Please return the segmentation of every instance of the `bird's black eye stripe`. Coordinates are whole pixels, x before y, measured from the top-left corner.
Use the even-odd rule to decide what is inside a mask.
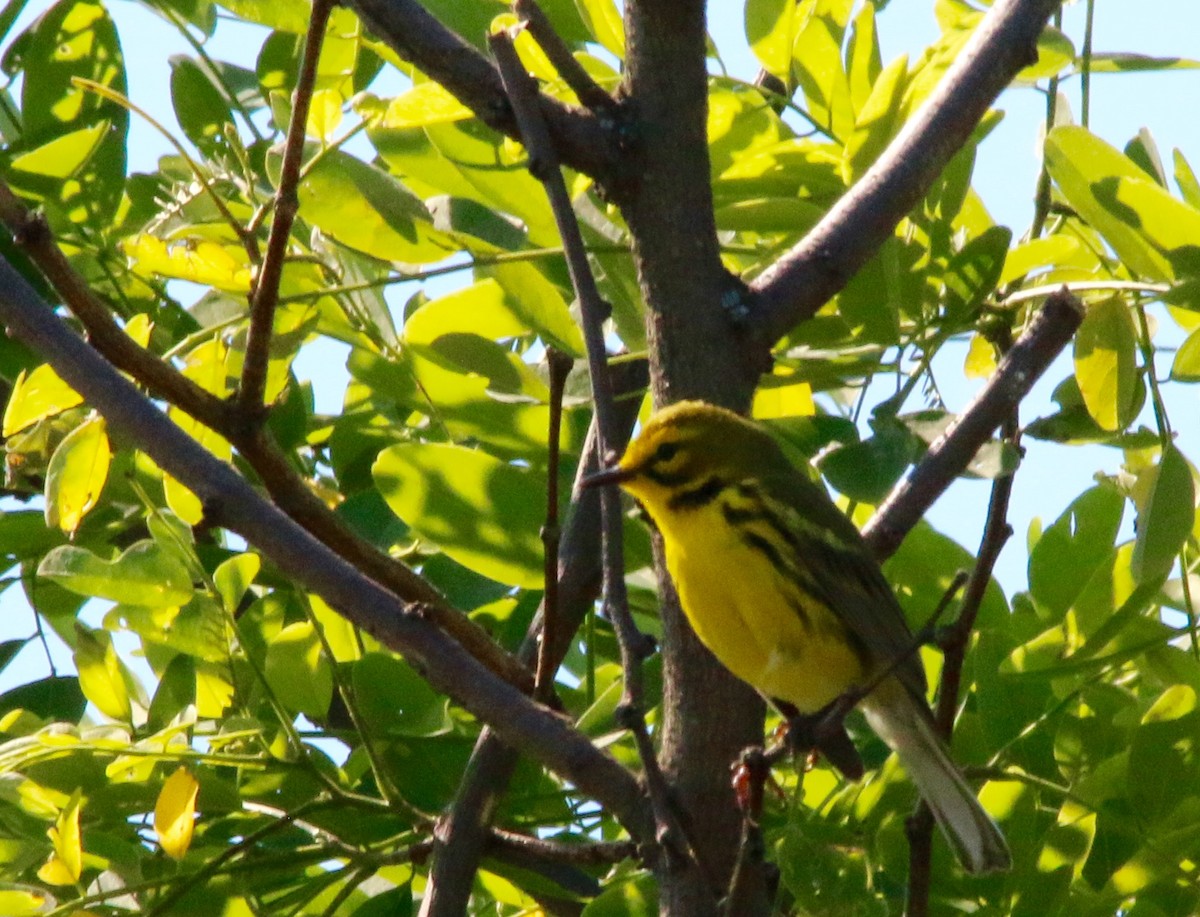
[[[656,464],[669,462],[678,454],[679,448],[679,443],[672,441],[667,441],[659,444],[652,456],[652,462]]]

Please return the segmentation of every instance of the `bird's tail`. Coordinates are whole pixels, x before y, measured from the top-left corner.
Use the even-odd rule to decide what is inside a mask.
[[[896,679],[888,679],[863,700],[861,705],[871,727],[897,754],[906,771],[929,806],[937,822],[964,868],[973,874],[1007,870],[1011,865],[1011,855],[1002,833],[980,804],[961,772],[952,760],[927,711]]]

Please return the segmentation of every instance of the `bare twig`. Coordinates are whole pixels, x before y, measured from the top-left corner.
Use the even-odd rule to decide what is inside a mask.
[[[265,252],[250,297],[250,322],[238,397],[238,405],[247,417],[260,417],[262,412],[274,319],[280,282],[292,227],[299,206],[297,193],[309,111],[312,99],[320,51],[334,0],[313,0],[310,19],[284,148],[272,222]]]
[[[491,47],[498,64],[529,156],[531,173],[543,183],[563,242],[568,268],[580,306],[595,408],[598,421],[600,454],[607,456],[615,434],[613,397],[607,371],[603,326],[609,310],[597,290],[556,153],[540,112],[538,87],[524,70],[507,31],[489,35]],[[641,664],[653,650],[652,642],[637,630],[628,607],[623,571],[621,494],[609,487],[601,497],[605,605],[618,639],[625,685],[617,715],[621,725],[632,733],[642,764],[658,830],[657,839],[666,853],[684,863],[689,857],[686,840],[670,807],[667,784],[656,759],[645,721]]]
[[[550,415],[548,438],[547,500],[546,520],[541,532],[544,551],[544,569],[543,628],[539,648],[535,673],[535,696],[545,703],[553,694],[553,681],[556,668],[552,651],[558,619],[558,558],[561,533],[559,525],[559,490],[558,486],[562,405],[563,392],[567,376],[573,363],[571,357],[550,346],[547,353],[549,373]]]
[[[966,588],[958,617],[944,632],[941,641],[944,657],[935,715],[938,731],[950,742],[960,699],[962,673],[969,641],[997,560],[1012,531],[1006,516],[1015,476],[1009,474],[994,481],[986,520],[976,563]],[[928,912],[932,873],[932,843],[934,820],[928,804],[922,799],[906,826],[910,849],[906,917],[924,917]],[[1019,434],[1017,411],[1015,406],[1003,424],[1003,437],[1017,447]]]
[[[1076,299],[1064,290],[1051,295],[1009,352],[1003,357],[994,375],[951,426],[930,447],[927,453],[906,478],[898,484],[863,529],[863,535],[876,557],[882,559],[891,555],[909,531],[954,479],[965,470],[980,447],[1028,393],[1037,380],[1071,338],[1082,320],[1082,308]]]
[[[0,260],[0,319],[11,335],[39,353],[72,388],[105,417],[112,431],[137,445],[164,470],[189,487],[203,502],[208,519],[239,534],[295,581],[320,596],[346,618],[404,656],[433,686],[495,729],[498,734],[604,805],[643,843],[653,836],[653,825],[646,813],[644,792],[626,769],[555,715],[488,670],[423,616],[419,607],[408,605],[337,555],[259,495],[245,480],[183,433],[95,351],[59,321],[9,263]]]
[[[107,307],[98,299],[57,246],[44,219],[31,213],[0,179],[0,221],[8,227],[18,245],[30,257],[84,327],[90,342],[108,361],[147,388],[153,396],[179,408],[229,440],[254,469],[278,506],[331,548],[405,601],[422,603],[428,616],[498,675],[527,692],[532,690],[533,674],[495,643],[482,627],[450,606],[428,582],[357,535],[312,491],[263,426],[249,421],[234,405],[206,391],[161,358],[141,347],[115,323]]]
[[[499,801],[509,784],[520,753],[512,747],[504,744],[494,732],[487,728],[481,734],[450,809],[438,823],[433,861],[422,911],[424,915],[458,915],[465,909],[472,881],[489,837],[489,829]],[[597,423],[594,415],[585,443],[573,493],[572,508],[565,527],[559,557],[558,608],[553,638],[545,642],[552,654],[550,667],[559,667],[580,624],[591,611],[601,587],[601,495],[596,489],[581,489],[578,481],[599,470]],[[631,433],[643,390],[648,382],[648,367],[644,359],[609,366],[616,402],[617,448],[623,448]],[[519,653],[519,661],[530,662],[543,644],[541,621],[535,616]]]
[[[1036,61],[1036,42],[1049,15],[1060,6],[1061,0],[1000,0],[989,11],[938,86],[872,167],[830,210],[805,238],[753,282],[758,306],[748,320],[754,344],[746,358],[753,363],[796,323],[814,314],[872,257],[903,217],[921,200],[951,158],[960,151],[992,102],[1022,68]]]
[[[348,4],[400,57],[413,63],[450,92],[489,126],[515,139],[520,139],[520,132],[497,68],[481,52],[444,26],[415,0],[348,0]],[[627,167],[616,132],[587,110],[570,106],[542,96],[537,103],[561,159],[571,167],[596,179],[611,193],[617,193],[622,183],[622,170]]]
[[[235,411],[225,402],[182,375],[171,365],[142,348],[116,324],[107,306],[99,300],[59,248],[44,217],[29,211],[4,182],[0,179],[0,219],[12,235],[14,241],[39,269],[64,302],[84,325],[90,341],[119,369],[128,373],[148,388],[152,395],[179,407],[205,425],[228,434],[236,428]]]
[[[546,54],[554,68],[573,91],[584,106],[598,114],[611,117],[617,106],[612,96],[600,87],[574,56],[570,49],[559,35],[536,0],[515,0],[513,7],[515,14],[525,22],[531,35]]]

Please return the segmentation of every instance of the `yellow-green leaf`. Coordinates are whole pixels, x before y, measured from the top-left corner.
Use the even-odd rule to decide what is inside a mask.
[[[210,240],[195,237],[165,241],[144,232],[123,241],[119,247],[129,259],[132,269],[143,276],[159,275],[170,278],[185,280],[204,286],[211,286],[227,292],[247,293],[251,288],[252,272],[243,249],[234,245],[222,245]]]
[[[395,446],[381,452],[372,469],[375,481],[392,511],[462,565],[496,581],[525,588],[538,588],[543,585],[542,548],[538,533],[544,517],[545,500],[544,483],[525,471],[476,450],[453,445],[412,443]]]
[[[1178,381],[1187,382],[1195,382],[1200,381],[1200,328],[1190,333],[1176,353],[1171,370],[1171,378]]]
[[[183,605],[191,599],[193,592],[192,577],[181,561],[152,541],[144,540],[134,544],[112,561],[106,561],[86,549],[70,545],[62,545],[50,551],[38,565],[38,575],[51,579],[76,594],[130,604],[152,607]]]
[[[1131,421],[1137,393],[1136,334],[1128,310],[1119,298],[1110,298],[1089,307],[1075,340],[1074,349],[1075,376],[1088,411],[1102,429],[1112,431],[1123,429]]]
[[[164,784],[156,802],[154,814],[155,833],[164,852],[174,860],[180,860],[186,855],[193,837],[196,804],[199,787],[198,782],[186,768],[180,766]]]
[[[23,371],[19,375],[5,410],[3,422],[3,436],[8,437],[27,428],[40,420],[81,404],[83,400],[47,363],[29,372]]]
[[[69,433],[55,451],[48,465],[45,489],[45,516],[47,525],[60,528],[69,535],[73,534],[84,517],[96,504],[107,479],[111,456],[105,421],[102,417],[94,416]]]
[[[423,127],[429,124],[449,122],[467,119],[474,116],[472,110],[464,105],[439,83],[429,81],[418,85],[389,101],[382,117],[378,122],[379,126],[392,129]]]
[[[79,676],[80,687],[87,699],[106,715],[121,722],[130,722],[132,714],[132,707],[127,684],[128,676],[112,644],[111,638],[107,632],[100,630],[92,630],[76,621],[76,641],[74,660]]]
[[[59,813],[54,826],[46,831],[55,848],[50,858],[38,871],[38,877],[48,884],[59,886],[77,884],[82,872],[82,842],[79,819],[82,802],[81,791],[77,789],[65,807]]]
[[[1139,583],[1165,578],[1195,523],[1195,488],[1190,465],[1181,452],[1172,444],[1167,446],[1158,465],[1144,472],[1148,479],[1139,508],[1136,539],[1132,561],[1133,574]]]
[[[311,100],[306,129],[307,134],[316,138],[327,144],[331,141],[337,128],[341,124],[343,99],[341,93],[334,89],[321,89],[314,92]]]
[[[1195,241],[1200,235],[1200,210],[1174,197],[1128,157],[1079,126],[1059,126],[1047,136],[1045,151],[1047,168],[1071,206],[1101,234],[1125,264],[1136,275],[1156,281],[1172,280],[1179,276],[1196,273]]]
[[[276,697],[288,710],[302,713],[311,718],[322,719],[326,716],[332,699],[333,679],[330,662],[324,655],[321,644],[311,623],[305,621],[288,625],[270,640],[267,651],[265,677]]]
[[[964,362],[964,373],[967,378],[990,378],[997,366],[997,361],[995,347],[983,335],[976,333],[971,336],[968,352]]]

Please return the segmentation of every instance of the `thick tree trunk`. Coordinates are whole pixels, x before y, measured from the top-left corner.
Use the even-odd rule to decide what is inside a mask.
[[[687,398],[699,398],[745,410],[756,380],[747,377],[736,349],[737,337],[720,301],[732,284],[720,261],[714,222],[706,137],[707,92],[704,5],[696,0],[642,0],[626,5],[627,85],[636,103],[634,127],[639,184],[622,199],[623,211],[632,231],[642,291],[648,310],[647,328],[655,403],[659,405]],[[661,753],[664,770],[675,789],[707,882],[699,883],[687,873],[666,871],[660,878],[662,913],[692,917],[713,912],[733,867],[741,826],[730,784],[729,766],[744,747],[762,740],[763,705],[752,690],[729,674],[699,643],[686,623],[664,572],[662,577],[664,689]]]

